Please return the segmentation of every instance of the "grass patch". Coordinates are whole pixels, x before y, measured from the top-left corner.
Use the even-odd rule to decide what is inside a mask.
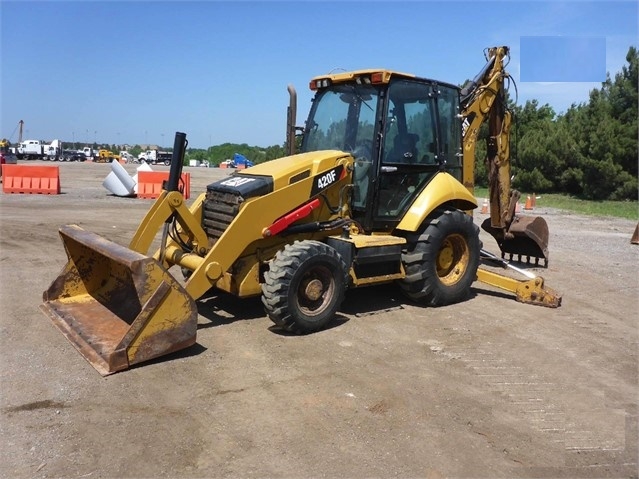
[[[536,195],[540,197],[536,202],[537,207],[543,206],[547,207],[560,209],[586,215],[595,216],[608,216],[634,220],[639,220],[639,203],[636,201],[596,201],[584,200],[560,194],[550,194],[546,193]],[[488,190],[485,188],[475,188],[475,196],[479,198],[488,198]],[[522,193],[521,204],[525,203],[525,199],[530,193]]]

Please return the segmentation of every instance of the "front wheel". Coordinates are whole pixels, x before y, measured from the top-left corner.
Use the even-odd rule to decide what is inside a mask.
[[[265,275],[265,281],[262,286],[262,301],[269,318],[277,325],[288,331],[303,333],[309,333],[319,330],[332,320],[343,300],[348,281],[347,267],[339,253],[333,248],[324,243],[316,241],[296,241],[277,253]]]
[[[408,239],[407,249],[402,258],[407,275],[399,284],[405,295],[418,302],[432,306],[441,306],[462,301],[469,296],[471,284],[475,281],[480,258],[481,245],[479,238],[479,229],[474,223],[472,217],[458,210],[445,210],[439,212],[439,216],[434,217],[420,234]]]

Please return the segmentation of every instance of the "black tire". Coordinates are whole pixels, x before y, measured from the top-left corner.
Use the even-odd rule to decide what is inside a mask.
[[[262,301],[268,316],[275,324],[288,331],[300,333],[308,333],[320,330],[333,319],[343,300],[348,281],[348,270],[340,254],[333,248],[319,241],[297,241],[292,244],[286,245],[283,250],[279,251],[271,262],[269,271],[265,272],[265,281],[262,285]]]
[[[414,301],[431,306],[441,306],[457,303],[464,300],[469,296],[471,284],[475,281],[480,258],[481,244],[479,238],[479,229],[474,223],[472,217],[458,210],[439,210],[421,233],[408,238],[407,248],[402,258],[406,272],[406,277],[398,283],[404,294]]]

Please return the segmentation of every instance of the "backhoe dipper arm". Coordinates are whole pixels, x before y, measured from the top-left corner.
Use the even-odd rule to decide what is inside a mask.
[[[502,229],[505,235],[513,219],[516,204],[519,198],[519,192],[511,192],[509,150],[509,132],[511,124],[511,113],[506,109],[504,83],[509,76],[504,69],[504,59],[508,57],[509,50],[506,46],[490,48],[487,55],[488,61],[477,77],[463,88],[461,92],[462,123],[464,166],[463,178],[464,184],[469,190],[474,191],[475,150],[480,126],[488,119],[489,135],[486,160],[488,168],[491,224],[494,228]]]

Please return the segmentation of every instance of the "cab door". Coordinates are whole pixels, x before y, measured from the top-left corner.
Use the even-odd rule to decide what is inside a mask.
[[[372,210],[372,218],[373,229],[379,231],[389,231],[393,229],[428,182],[439,170],[442,165],[436,98],[437,94],[437,85],[431,82],[401,79],[394,81],[389,85],[384,126],[383,143],[380,153],[376,196]]]
[[[370,219],[373,231],[391,231],[406,213],[418,195],[425,189],[432,178],[440,172],[447,171],[461,182],[462,176],[462,149],[461,126],[459,115],[459,89],[454,86],[426,80],[414,80],[403,79],[393,81],[389,86],[383,124],[383,140],[380,148],[377,186]]]

